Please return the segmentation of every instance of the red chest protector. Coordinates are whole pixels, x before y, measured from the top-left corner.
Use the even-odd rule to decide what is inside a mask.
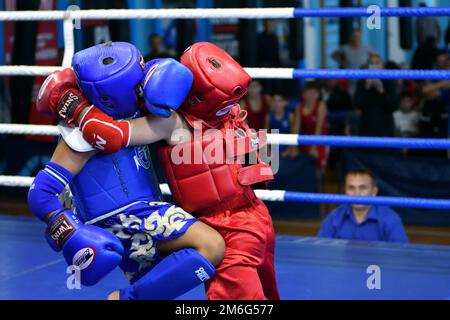
[[[267,139],[265,132],[261,131],[257,132],[252,131],[244,122],[245,112],[243,118],[239,105],[236,105],[231,113],[231,117],[229,121],[222,122],[217,126],[213,128],[201,120],[183,113],[194,134],[192,140],[173,146],[163,146],[159,151],[160,158],[170,187],[177,204],[189,212],[200,214],[209,212],[218,206],[228,204],[232,207],[248,202],[248,196],[256,197],[250,186],[257,183],[274,179],[270,166],[260,160],[259,149],[266,145]],[[244,165],[246,156],[250,165]]]

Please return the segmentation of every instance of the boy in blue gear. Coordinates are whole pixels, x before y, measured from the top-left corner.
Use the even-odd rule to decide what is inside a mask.
[[[50,161],[45,168],[38,173],[29,191],[29,206],[34,215],[47,223],[47,240],[54,250],[62,250],[67,263],[80,267],[82,285],[93,285],[118,265],[124,272],[131,285],[113,294],[109,298],[132,299],[172,299],[186,292],[212,277],[215,271],[214,266],[221,262],[224,251],[224,242],[220,235],[213,229],[199,221],[179,207],[161,201],[161,196],[147,146],[125,148],[111,155],[96,154],[91,146],[84,141],[78,129],[60,126],[63,139],[59,143]],[[173,59],[158,59],[145,65],[138,50],[130,44],[117,42],[98,45],[78,52],[73,59],[74,74],[70,68],[57,72],[47,78],[39,92],[37,107],[40,112],[70,118],[73,106],[80,102],[81,93],[77,94],[77,83],[88,99],[103,111],[116,118],[126,118],[139,116],[139,94],[144,98],[146,107],[154,113],[164,116],[180,105],[190,88],[192,81],[191,72]],[[69,208],[63,208],[57,197],[68,184],[74,198],[76,214]],[[65,96],[64,105],[58,105],[61,96]],[[97,141],[101,145],[102,137]]]

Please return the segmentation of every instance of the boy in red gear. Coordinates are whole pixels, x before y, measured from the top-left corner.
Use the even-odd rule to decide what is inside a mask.
[[[207,299],[279,299],[274,268],[274,252],[275,236],[271,218],[267,208],[255,194],[250,185],[274,179],[269,165],[260,161],[259,150],[266,143],[266,137],[262,132],[254,133],[244,122],[246,114],[237,103],[246,94],[251,78],[239,64],[224,51],[211,43],[201,42],[190,46],[181,57],[181,63],[188,67],[194,75],[194,81],[188,97],[178,112],[172,112],[168,118],[149,121],[152,116],[126,121],[116,121],[93,106],[74,115],[83,133],[84,138],[96,148],[99,135],[104,141],[101,152],[114,152],[123,146],[148,144],[165,137],[160,137],[158,133],[184,129],[189,133],[173,136],[173,143],[160,148],[159,152],[168,182],[177,204],[220,232],[226,243],[225,257],[216,270],[215,276],[205,284]],[[256,163],[245,166],[240,160],[247,155],[256,155]]]

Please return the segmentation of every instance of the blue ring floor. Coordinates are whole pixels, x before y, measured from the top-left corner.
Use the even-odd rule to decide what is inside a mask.
[[[276,244],[276,271],[281,299],[450,299],[450,247],[446,246],[353,241],[277,235]],[[0,299],[104,299],[111,292],[128,284],[118,268],[95,286],[71,290],[67,288],[66,264],[61,254],[52,251],[43,237],[45,225],[34,218],[0,215]],[[367,284],[371,274],[366,273],[369,265],[376,265],[380,267],[379,279],[380,289],[369,289]],[[205,299],[203,287],[199,286],[178,299]]]

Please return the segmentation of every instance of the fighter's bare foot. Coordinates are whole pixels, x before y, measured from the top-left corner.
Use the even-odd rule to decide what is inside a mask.
[[[120,300],[120,293],[119,291],[115,291],[113,292],[108,296],[107,300]]]

